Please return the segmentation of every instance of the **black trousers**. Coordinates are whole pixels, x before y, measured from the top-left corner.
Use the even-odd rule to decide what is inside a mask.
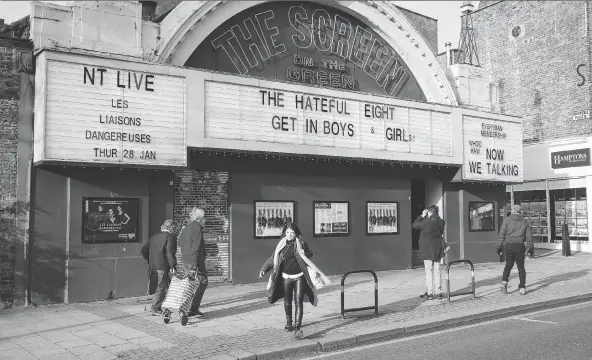
[[[505,267],[503,273],[502,281],[508,282],[509,276],[514,265],[515,262],[518,268],[519,278],[519,288],[524,288],[526,279],[525,262],[525,254],[526,250],[524,244],[520,243],[521,244],[506,244],[505,248],[506,254],[506,262]]]
[[[160,270],[155,270],[157,274],[158,280],[157,287],[152,299],[152,303],[151,310],[155,311],[160,309],[163,302],[164,302],[166,293],[167,292],[170,280],[168,271]]]
[[[306,280],[304,276],[300,276],[299,278],[295,279],[283,279],[284,289],[284,304],[287,321],[292,321],[292,303],[294,300],[296,309],[295,313],[296,323],[296,329],[300,329],[302,321],[303,313],[303,301],[305,293],[304,288]]]

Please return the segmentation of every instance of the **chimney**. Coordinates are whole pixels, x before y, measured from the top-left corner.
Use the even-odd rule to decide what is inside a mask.
[[[157,2],[155,1],[140,1],[140,2],[142,6],[142,20],[151,21],[155,15],[156,11]]]
[[[451,47],[451,42],[447,42],[445,43],[446,53],[446,63],[448,67],[452,65]]]

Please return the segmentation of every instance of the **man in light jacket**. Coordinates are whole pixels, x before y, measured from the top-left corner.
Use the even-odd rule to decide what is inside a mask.
[[[525,260],[526,249],[533,249],[532,236],[532,230],[530,222],[523,217],[521,213],[521,209],[520,205],[512,205],[511,210],[512,214],[504,220],[501,226],[498,238],[498,246],[497,250],[498,254],[502,255],[502,249],[505,249],[506,255],[506,264],[503,273],[501,289],[501,293],[507,293],[507,286],[510,274],[515,262],[518,268],[519,278],[519,291],[521,295],[526,295],[525,284],[526,279]]]
[[[141,252],[145,260],[147,260],[151,271],[156,271],[158,279],[156,291],[152,299],[151,314],[156,315],[162,314],[161,306],[164,300],[170,282],[169,271],[176,269],[176,259],[177,243],[173,234],[173,220],[166,220],[161,227],[161,232],[152,236],[146,244],[142,248]]]
[[[186,271],[196,271],[196,276],[199,282],[189,312],[187,316],[204,315],[199,309],[203,296],[208,285],[208,281],[205,260],[206,259],[205,244],[203,234],[205,222],[205,215],[203,210],[196,207],[194,207],[190,213],[188,224],[182,229],[178,239],[178,243],[180,247],[183,264]]]

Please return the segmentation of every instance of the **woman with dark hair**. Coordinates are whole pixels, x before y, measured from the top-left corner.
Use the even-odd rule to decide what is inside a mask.
[[[326,277],[309,259],[313,254],[308,245],[302,238],[300,230],[294,222],[284,226],[280,240],[274,252],[262,267],[258,277],[263,277],[268,271],[272,270],[267,286],[269,302],[273,304],[279,299],[284,298],[284,307],[287,321],[285,327],[286,331],[294,331],[295,324],[295,336],[298,340],[304,336],[301,327],[303,312],[303,304],[305,296],[313,306],[317,306],[317,295],[315,291],[330,283]],[[295,323],[292,322],[292,302],[295,302]]]
[[[120,205],[118,205],[117,208],[117,219],[120,224],[123,225],[127,224],[130,220],[130,218],[128,214],[126,212],[124,207]]]

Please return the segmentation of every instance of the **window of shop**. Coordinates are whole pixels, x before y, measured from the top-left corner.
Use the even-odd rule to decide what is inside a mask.
[[[567,223],[569,240],[588,241],[588,228],[586,192],[586,188],[574,188],[570,189],[559,189],[550,191],[551,205],[550,203],[551,219],[551,231],[554,240],[562,240],[564,235],[562,232],[562,224]]]
[[[524,191],[514,192],[514,203],[520,205],[522,209],[522,212],[525,218],[530,221],[532,227],[533,241],[536,242],[549,242],[548,220],[547,215],[548,209],[546,193],[544,190],[535,190],[531,191]]]

